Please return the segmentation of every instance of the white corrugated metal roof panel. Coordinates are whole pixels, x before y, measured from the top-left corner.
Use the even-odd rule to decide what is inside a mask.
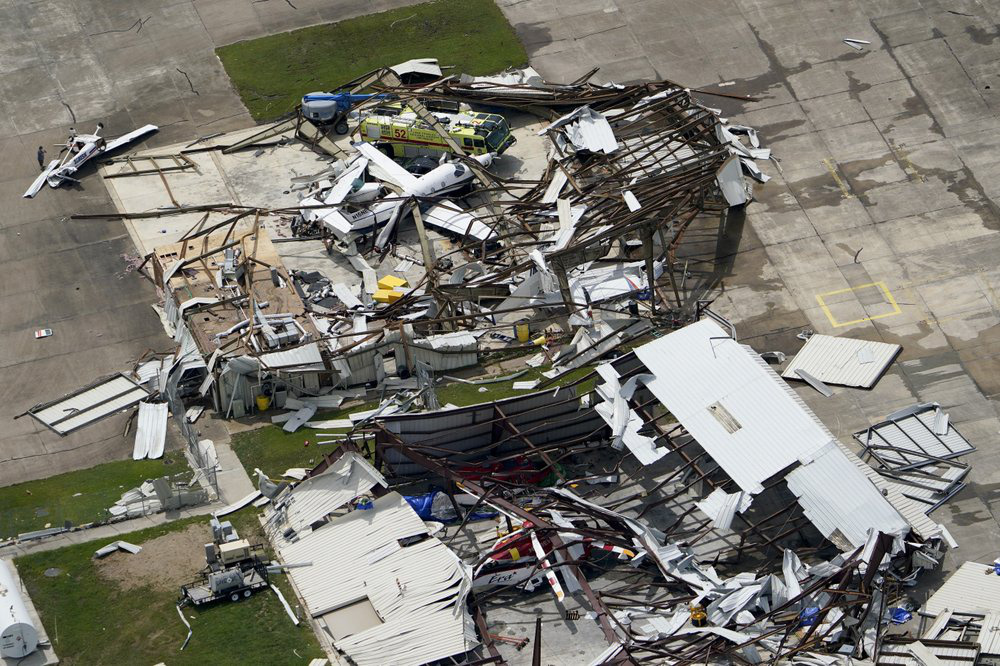
[[[952,666],[962,666],[976,663],[977,652],[975,646],[965,647],[969,644],[954,643],[950,644],[915,641],[908,644],[894,641],[883,643],[876,663],[895,666],[938,666],[943,663]]]
[[[273,527],[277,532],[274,538],[282,538],[281,534],[291,528],[299,537],[314,523],[344,505],[352,499],[368,491],[376,485],[386,485],[384,477],[356,452],[348,451],[327,470],[298,484],[276,502],[268,513],[269,529]]]
[[[123,373],[108,378],[58,400],[32,408],[29,413],[44,424],[62,435],[138,403],[150,394]]]
[[[902,349],[900,345],[856,339],[814,334],[806,342],[799,352],[788,364],[782,376],[787,379],[801,379],[795,370],[801,370],[827,384],[866,388],[871,388],[878,380]]]
[[[418,73],[438,77],[442,77],[442,72],[436,58],[420,58],[413,59],[394,65],[390,68],[399,75],[403,75],[413,73]]]
[[[951,458],[971,452],[976,448],[967,440],[949,423],[947,431],[944,435],[939,435],[934,432],[934,423],[938,407],[929,404],[925,410],[898,419],[885,421],[855,434],[855,438],[864,446],[878,447],[883,446],[895,447],[903,451],[879,450],[874,451],[880,458],[888,463],[900,466],[918,466],[934,463],[923,455],[906,455],[906,451],[942,458]]]
[[[864,545],[869,527],[897,533],[913,522],[897,505],[899,501],[909,512],[916,504],[897,494],[892,500],[881,493],[880,476],[840,444],[798,396],[754,351],[733,340],[712,320],[703,320],[635,349],[636,355],[656,377],[645,385],[743,490],[754,494],[762,490],[762,482],[797,462],[802,465],[786,478],[807,515],[826,536],[835,536],[835,529],[852,546]],[[935,527],[917,507],[918,524],[926,531]],[[838,489],[846,485],[865,500],[859,504]]]
[[[938,589],[927,601],[921,609],[921,613],[934,616],[948,608],[956,615],[984,615],[990,612],[1000,612],[1000,577],[993,573],[993,566],[974,562],[964,562]]]
[[[992,611],[986,614],[981,624],[981,628],[977,639],[981,653],[995,655],[1000,654],[1000,611]]]
[[[133,460],[139,460],[144,458],[155,459],[162,457],[164,451],[168,412],[168,403],[140,403],[138,412],[136,434],[133,455]]]
[[[812,416],[813,420],[828,434],[848,461],[853,465],[878,489],[880,493],[921,538],[928,539],[940,535],[941,527],[926,516],[926,506],[908,498],[899,491],[898,486],[879,474],[847,447],[835,439],[820,420],[808,407],[799,395],[786,382],[781,384],[789,398]],[[762,368],[775,377],[776,375],[768,364],[748,346],[744,346]]]
[[[433,537],[405,546],[400,544],[401,539],[427,533],[427,527],[402,496],[391,492],[375,501],[371,509],[355,511],[333,520],[296,542],[279,544],[278,548],[284,562],[312,562],[312,566],[292,568],[289,572],[311,615],[321,619],[324,614],[367,598],[382,622],[336,641],[335,646],[360,666],[374,666],[387,663],[418,665],[465,652],[477,644],[463,598],[471,583],[469,571],[449,548]]]
[[[822,534],[843,550],[865,544],[869,529],[876,529],[887,534],[903,534],[909,525],[865,476],[859,473],[835,442],[831,441],[823,452],[812,461],[793,470],[785,477],[789,489],[796,495],[805,515]]]
[[[907,497],[899,489],[899,484],[891,482],[880,475],[870,466],[848,449],[838,442],[839,446],[846,456],[879,490],[885,498],[906,520],[917,535],[924,539],[929,539],[940,535],[941,527],[926,516],[926,506]]]
[[[563,127],[570,142],[578,149],[608,154],[612,153],[618,149],[618,143],[610,124],[604,115],[585,105],[580,107],[556,120],[538,134],[544,134],[553,129]]]
[[[752,356],[713,321],[705,319],[635,349],[636,355],[656,377],[646,385],[657,398],[684,426],[709,454],[743,490],[755,494],[763,489],[762,482],[795,462],[807,462],[833,438],[806,409],[793,401],[772,372],[770,376]]]
[[[258,357],[261,363],[269,368],[278,369],[315,370],[324,370],[325,368],[318,344],[314,342],[291,349],[263,354]]]

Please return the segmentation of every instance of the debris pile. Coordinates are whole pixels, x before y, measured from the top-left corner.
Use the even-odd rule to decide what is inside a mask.
[[[312,470],[291,468],[279,484],[257,469],[260,489],[214,514],[219,517],[251,505],[265,509],[265,530],[324,646],[358,664],[501,661],[527,644],[496,629],[531,614],[552,614],[545,631],[568,630],[579,636],[584,663],[766,663],[850,664],[852,659],[931,664],[961,624],[938,614],[934,632],[914,640],[915,604],[905,593],[957,543],[929,514],[960,489],[968,467],[954,458],[973,450],[937,405],[917,405],[857,435],[861,456],[835,437],[784,379],[805,381],[829,397],[829,384],[870,389],[899,355],[900,346],[814,334],[779,376],[767,363],[785,363],[784,352],[760,353],[738,341],[734,326],[709,308],[701,269],[680,252],[691,235],[721,236],[767,177],[759,163],[772,157],[752,128],[729,123],[676,83],[661,81],[638,85],[552,84],[529,68],[492,77],[442,76],[431,61],[412,61],[306,97],[298,113],[275,124],[182,149],[176,167],[228,163],[250,182],[248,165],[290,145],[310,147],[310,174],[283,167],[273,203],[177,206],[169,175],[157,170],[174,206],[119,214],[135,223],[178,216],[186,228],[153,246],[141,271],[160,289],[162,320],[178,347],[173,354],[141,359],[132,377],[113,377],[117,410],[142,402],[134,456],[155,454],[165,409],[143,400],[161,393],[178,416],[210,405],[226,419],[265,413],[286,432],[316,428],[324,459]],[[67,419],[55,402],[29,411],[48,426],[65,432],[111,410],[84,402],[84,409]],[[443,381],[487,395],[497,382],[512,382],[504,398],[456,407],[437,395]],[[182,501],[158,487],[127,492],[116,511],[155,501],[165,508]],[[504,364],[494,375],[472,379],[462,371],[492,361]],[[321,413],[364,400],[371,404],[335,418]],[[238,201],[239,177],[220,187]],[[199,599],[218,597],[208,580]],[[531,641],[540,656],[541,623]]]

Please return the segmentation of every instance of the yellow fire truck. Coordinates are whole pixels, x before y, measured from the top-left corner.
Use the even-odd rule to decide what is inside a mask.
[[[393,157],[410,157],[431,152],[450,152],[450,148],[437,131],[408,108],[397,114],[383,113],[367,116],[360,124],[360,135],[363,140],[375,144]],[[515,142],[506,119],[498,114],[477,112],[447,113],[433,114],[468,155],[481,155],[487,153],[501,154]]]

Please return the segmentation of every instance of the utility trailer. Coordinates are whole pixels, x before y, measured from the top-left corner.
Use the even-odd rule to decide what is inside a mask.
[[[269,587],[269,582],[266,567],[243,570],[238,567],[234,567],[224,570],[205,573],[201,580],[182,586],[182,601],[197,606],[225,599],[235,602],[243,598],[249,598],[255,591]]]
[[[181,605],[201,605],[225,599],[235,602],[243,598],[248,598],[257,590],[268,587],[267,563],[262,556],[263,546],[259,544],[250,544],[246,539],[240,539],[228,523],[220,523],[213,519],[213,543],[205,544],[205,549],[207,565],[198,580],[181,587]]]

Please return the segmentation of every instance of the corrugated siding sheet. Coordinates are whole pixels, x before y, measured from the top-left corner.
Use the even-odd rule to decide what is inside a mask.
[[[64,434],[133,405],[148,397],[148,392],[122,373],[59,400],[28,411],[31,415],[60,434]]]
[[[840,547],[833,532],[838,531],[846,537],[850,545],[859,546],[866,542],[869,529],[873,528],[887,534],[904,533],[909,525],[863,474],[859,474],[857,469],[832,440],[825,450],[810,463],[796,468],[785,477],[788,487],[796,496],[806,516],[821,533]]]
[[[981,628],[977,641],[979,643],[981,653],[995,655],[1000,655],[1000,611],[992,611],[987,613],[981,624]]]
[[[290,349],[262,354],[258,357],[261,363],[268,368],[277,369],[285,368],[299,370],[324,370],[325,366],[317,343],[311,343]]]
[[[895,420],[879,423],[864,431],[855,433],[855,438],[864,446],[892,446],[908,451],[920,452],[939,458],[953,458],[973,451],[975,447],[950,424],[946,435],[936,435],[933,430],[935,416],[937,409],[933,407],[919,413]],[[904,453],[881,450],[876,452],[878,456],[890,463],[902,466],[926,464],[930,462],[923,456],[908,456]]]
[[[469,617],[461,601],[464,592],[471,584],[469,573],[454,553],[437,539],[432,537],[405,547],[398,545],[400,539],[427,533],[427,527],[401,495],[390,493],[376,500],[371,510],[356,510],[332,521],[294,543],[279,543],[277,547],[284,563],[312,562],[311,566],[290,569],[289,573],[302,596],[311,616],[316,617],[367,597],[383,623],[336,641],[335,645],[360,666],[376,666],[382,664],[422,664],[465,652],[476,644]]]
[[[138,411],[136,433],[133,455],[133,459],[137,460],[145,458],[156,459],[162,457],[164,451],[168,412],[168,403],[140,403]]]
[[[278,498],[268,513],[268,529],[277,532],[271,536],[281,540],[281,534],[290,528],[300,535],[312,524],[378,484],[385,485],[385,479],[359,454],[348,451],[325,472],[299,483],[283,498]]]
[[[941,662],[953,666],[970,666],[976,662],[978,655],[978,650],[974,644],[954,642],[950,643],[944,642],[918,641],[908,644],[893,641],[884,643],[881,648],[877,663],[904,666],[926,666],[926,661],[936,658]]]
[[[922,614],[935,616],[947,608],[951,610],[957,615],[984,615],[992,611],[1000,613],[1000,577],[992,573],[992,565],[969,562],[964,562],[941,586],[927,601],[921,609]]]
[[[814,333],[806,342],[800,351],[788,364],[782,376],[789,379],[802,380],[794,371],[801,369],[824,383],[870,389],[893,361],[901,350],[901,345],[823,335]],[[867,363],[860,363],[859,354],[863,349],[874,359]]]
[[[902,531],[911,523],[895,503],[881,494],[877,473],[842,446],[798,396],[753,350],[735,342],[712,320],[703,320],[636,349],[636,355],[656,377],[646,386],[739,486],[750,494],[760,492],[763,481],[797,462],[803,464],[786,477],[806,516],[828,537],[839,531],[835,544],[861,546],[865,543],[868,529],[873,527],[890,533]],[[917,509],[923,527],[931,522]],[[898,496],[910,510],[915,503]],[[844,486],[852,488],[852,493],[840,492]],[[740,426],[733,431],[733,420]],[[864,498],[858,503],[853,496]]]
[[[378,419],[386,428],[408,444],[424,443],[453,451],[448,457],[451,461],[473,461],[483,458],[483,452],[473,450],[504,439],[496,452],[497,456],[527,449],[527,445],[495,422],[494,403],[498,406],[518,430],[534,444],[541,445],[583,437],[606,427],[599,414],[593,409],[581,410],[573,387],[559,390],[557,395],[551,390],[455,409],[446,409],[415,414],[390,415]],[[383,460],[392,468],[394,474],[402,476],[426,473],[423,468],[411,462],[399,450],[385,449]],[[430,457],[441,457],[437,452],[426,452]]]
[[[666,408],[676,417],[709,454],[743,490],[755,494],[763,489],[762,482],[794,463],[808,461],[833,438],[806,409],[791,399],[776,375],[764,371],[754,357],[711,320],[706,319],[688,326],[636,349],[635,353],[656,378],[646,386]],[[731,434],[709,409],[716,404],[721,405],[741,426]]]
[[[993,573],[993,565],[964,562],[937,590],[919,611],[926,615],[936,615],[947,608],[957,615],[984,615],[992,611],[1000,611],[1000,577]]]

